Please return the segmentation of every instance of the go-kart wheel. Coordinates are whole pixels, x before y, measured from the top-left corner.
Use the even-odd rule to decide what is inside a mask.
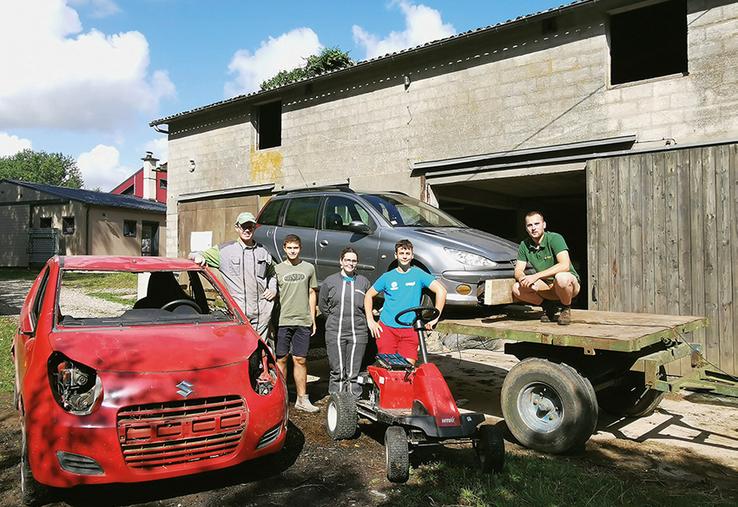
[[[51,499],[51,492],[48,487],[37,482],[33,476],[28,457],[28,450],[26,434],[24,428],[22,428],[22,444],[20,466],[21,502],[26,506],[39,506],[48,503]]]
[[[349,439],[355,436],[357,428],[357,419],[356,404],[354,396],[348,392],[339,392],[331,395],[328,403],[326,415],[326,428],[330,437],[335,440]]]
[[[503,433],[494,426],[485,424],[480,426],[478,430],[478,441],[476,445],[476,451],[482,473],[500,473],[503,468],[505,455]]]
[[[404,429],[399,426],[389,426],[385,433],[385,448],[387,477],[389,481],[396,483],[402,483],[407,482],[409,475],[409,449],[407,435]]]

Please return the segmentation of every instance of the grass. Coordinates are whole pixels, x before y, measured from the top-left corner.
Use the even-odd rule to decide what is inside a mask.
[[[505,470],[498,476],[483,475],[469,463],[431,462],[413,470],[410,483],[405,486],[393,489],[385,504],[395,506],[433,506],[437,505],[490,506],[573,506],[592,507],[620,505],[681,506],[735,505],[735,500],[722,496],[719,491],[706,485],[680,485],[672,483],[655,482],[656,476],[645,474],[637,476],[583,463],[575,463],[566,459],[507,452]]]
[[[12,268],[0,268],[0,280],[23,280],[34,281],[39,272],[39,269]]]
[[[17,328],[17,319],[14,317],[0,317],[0,392],[7,393],[12,392],[14,379],[14,367],[10,352],[11,345]]]
[[[71,272],[63,275],[63,285],[68,287],[82,289],[88,291],[98,289],[102,289],[97,292],[104,292],[108,289],[127,289],[136,290],[138,281],[137,274],[133,273],[99,273]]]

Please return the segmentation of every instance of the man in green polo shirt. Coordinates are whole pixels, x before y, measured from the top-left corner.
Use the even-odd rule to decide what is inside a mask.
[[[546,322],[558,321],[558,325],[569,325],[571,320],[570,306],[572,299],[580,292],[580,279],[571,262],[567,245],[561,234],[546,231],[546,224],[542,213],[538,211],[529,211],[525,217],[525,225],[529,237],[520,243],[514,274],[516,281],[512,289],[513,299],[527,303],[542,306],[544,311],[541,321]],[[529,265],[537,272],[529,275],[524,272]],[[555,315],[560,302],[562,309],[557,320]]]

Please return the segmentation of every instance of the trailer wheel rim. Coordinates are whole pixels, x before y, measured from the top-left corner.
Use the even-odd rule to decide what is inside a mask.
[[[336,405],[333,401],[330,401],[327,408],[327,425],[329,430],[334,431],[337,426],[338,417],[338,413]]]
[[[563,404],[560,396],[551,386],[543,383],[536,382],[529,384],[522,389],[518,396],[517,403],[518,413],[525,424],[532,429],[539,432],[547,433],[556,430],[562,424],[564,413]]]

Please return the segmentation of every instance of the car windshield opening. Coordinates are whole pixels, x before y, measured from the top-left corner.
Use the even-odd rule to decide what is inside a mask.
[[[402,194],[366,194],[362,196],[394,227],[465,227],[464,224],[440,210],[419,200]]]
[[[204,271],[157,271],[147,272],[62,270],[60,288],[56,308],[56,323],[62,327],[148,325],[157,324],[218,322],[235,321],[236,317],[218,289]]]

